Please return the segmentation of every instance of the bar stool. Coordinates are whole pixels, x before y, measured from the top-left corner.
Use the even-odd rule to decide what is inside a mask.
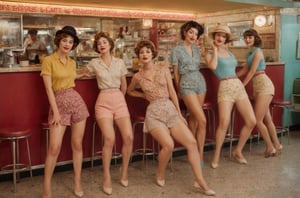
[[[11,141],[12,153],[12,157],[13,161],[12,164],[9,164],[2,167],[1,170],[8,173],[13,173],[14,192],[16,192],[17,188],[16,189],[17,177],[17,173],[29,170],[31,179],[32,179],[32,172],[31,161],[29,145],[28,139],[31,135],[31,131],[28,129],[24,130],[16,131],[0,130],[0,141],[10,140]],[[22,140],[20,139],[25,139],[27,147],[28,164],[20,163],[19,160],[19,140]]]
[[[212,133],[214,139],[215,137],[215,113],[213,103],[209,101],[205,101],[202,107],[203,111],[207,114],[206,115],[208,126],[209,132]],[[215,141],[212,139],[207,139],[210,141]]]
[[[95,118],[93,123],[92,138],[92,147],[91,162],[91,166],[93,169],[95,157],[98,155],[102,156],[102,150],[95,151],[95,135],[97,127],[97,122]],[[115,141],[112,154],[112,159],[114,159],[114,163],[116,166],[117,162],[117,159],[122,157],[122,154],[117,152],[117,149],[116,138]],[[103,148],[103,144],[104,140],[103,134],[101,132],[101,149]],[[115,124],[114,127],[115,129]]]
[[[292,105],[291,101],[284,100],[278,99],[273,99],[270,106],[271,110],[271,115],[273,119],[274,109],[275,108],[281,108],[284,112],[285,108],[287,111]],[[281,135],[280,140],[281,138],[281,143],[282,141],[283,132],[287,132],[288,140],[288,145],[289,143],[289,127],[286,127],[282,125],[278,126],[275,126],[278,134],[279,132]]]
[[[155,157],[155,141],[153,137],[152,140],[152,148],[148,148],[147,145],[147,136],[150,135],[150,134],[142,132],[143,133],[142,135],[143,137],[142,148],[140,148],[134,149],[133,154],[138,155],[142,155],[144,163],[145,159],[147,160],[147,156],[152,156],[152,158],[154,163]],[[145,117],[141,115],[132,115],[133,122],[132,126],[133,128],[133,135],[135,136],[138,131],[136,130],[138,125],[142,125],[143,128],[144,124]],[[137,138],[134,138],[133,146],[134,144],[135,146],[135,139]]]
[[[46,152],[48,153],[49,142],[49,138],[50,126],[48,123],[49,122],[44,122],[40,125],[42,125],[42,131],[46,132],[45,133],[46,139]]]

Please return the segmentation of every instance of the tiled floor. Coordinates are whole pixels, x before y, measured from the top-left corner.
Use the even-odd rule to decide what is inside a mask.
[[[217,193],[216,197],[223,198],[300,198],[300,131],[293,131],[290,135],[290,143],[288,146],[286,136],[282,139],[284,148],[282,153],[279,156],[266,159],[262,155],[264,148],[264,144],[262,140],[259,144],[254,143],[251,154],[249,151],[249,144],[245,148],[244,155],[248,161],[248,165],[241,165],[234,162],[229,159],[229,149],[224,147],[222,157],[218,169],[213,169],[209,167],[209,162],[213,151],[209,151],[205,152],[205,166],[203,170],[206,179],[209,184]],[[173,172],[169,168],[166,177],[166,186],[162,188],[155,185],[155,174],[157,162],[152,163],[152,160],[148,160],[146,164],[140,162],[134,162],[130,165],[129,174],[129,187],[125,188],[118,183],[119,175],[119,165],[112,166],[113,195],[107,196],[101,191],[102,177],[101,165],[93,168],[84,168],[82,175],[83,185],[85,193],[85,198],[98,198],[102,197],[119,198],[185,198],[204,197],[200,190],[193,187],[193,177],[191,169],[187,161],[186,156],[173,157]],[[37,198],[41,197],[42,182],[43,176],[35,176],[33,185],[29,178],[24,178],[17,184],[18,190],[15,194],[11,192],[12,186],[12,182],[9,181],[0,183],[0,198]],[[70,198],[74,197],[72,193],[72,171],[56,172],[53,179],[53,198]]]

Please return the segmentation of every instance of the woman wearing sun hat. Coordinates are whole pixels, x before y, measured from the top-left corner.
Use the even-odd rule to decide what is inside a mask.
[[[241,130],[239,140],[237,145],[233,152],[233,156],[236,161],[241,164],[248,164],[242,153],[243,148],[256,123],[256,119],[249,99],[243,84],[239,79],[236,74],[237,61],[233,54],[229,51],[226,44],[230,43],[232,39],[231,36],[231,32],[228,26],[224,25],[219,25],[209,34],[212,38],[212,51],[206,54],[205,59],[209,68],[212,69],[215,74],[219,79],[218,98],[219,123],[216,132],[216,146],[213,158],[211,162],[211,168],[218,168],[219,159],[222,146],[229,124],[232,110],[234,105],[242,117],[245,123]]]
[[[44,59],[42,66],[41,75],[43,79],[50,106],[48,121],[50,128],[50,142],[45,163],[43,193],[42,198],[48,198],[52,197],[51,188],[51,182],[58,155],[59,155],[64,134],[67,126],[71,126],[72,132],[71,139],[71,143],[73,154],[74,177],[73,182],[74,187],[73,190],[74,195],[78,197],[83,197],[83,190],[81,185],[82,153],[82,142],[87,118],[89,113],[85,103],[80,95],[74,90],[75,84],[75,78],[80,77],[76,73],[76,62],[68,56],[69,52],[75,49],[79,43],[76,31],[72,26],[66,26],[57,31],[54,39],[54,43],[57,48],[56,52]]]

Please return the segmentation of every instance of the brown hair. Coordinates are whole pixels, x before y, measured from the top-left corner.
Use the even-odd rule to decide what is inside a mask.
[[[226,34],[226,37],[225,44],[232,42],[232,40],[230,34],[223,32],[212,32],[211,34],[213,39],[214,39],[216,34],[218,33],[222,33]]]
[[[247,30],[243,33],[244,39],[249,36],[254,36],[254,44],[252,44],[256,47],[261,47],[262,45],[262,41],[258,33],[255,29],[249,29]]]
[[[110,38],[108,34],[103,32],[98,32],[100,33],[97,33],[94,37],[93,49],[98,53],[100,53],[98,49],[98,42],[100,38],[104,38],[107,39],[108,43],[109,41],[110,47],[110,52],[111,54],[114,48],[114,42],[112,38]]]
[[[74,39],[75,38],[70,35],[66,33],[62,33],[57,35],[56,35],[54,39],[54,43],[57,48],[59,48],[59,44],[61,40],[69,36],[70,36]],[[75,42],[75,40],[74,40],[72,48],[72,50],[76,48],[79,43]]]
[[[153,42],[149,40],[141,40],[143,41],[139,41],[136,45],[135,50],[134,48],[135,53],[137,56],[138,58],[139,56],[140,50],[144,47],[145,47],[151,50],[152,51],[153,59],[157,56],[157,51]]]
[[[198,30],[197,39],[199,39],[199,37],[203,34],[204,30],[203,26],[198,23],[199,22],[193,21],[189,21],[187,22],[181,26],[180,31],[181,39],[184,40],[185,40],[185,33],[189,31],[192,28],[196,28]]]

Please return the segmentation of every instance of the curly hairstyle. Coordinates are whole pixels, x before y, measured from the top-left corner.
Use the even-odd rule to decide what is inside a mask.
[[[100,38],[104,38],[107,39],[108,43],[109,41],[110,47],[110,52],[111,54],[114,48],[114,42],[112,38],[110,38],[108,34],[103,32],[98,32],[94,37],[93,49],[98,53],[100,53],[100,51],[98,49],[98,42]]]
[[[258,33],[255,29],[250,29],[246,30],[243,34],[244,40],[246,37],[253,36],[254,36],[254,44],[252,44],[256,47],[260,47],[262,46],[262,42],[261,38]]]
[[[204,30],[203,26],[198,23],[199,22],[193,21],[189,21],[185,23],[181,26],[180,31],[180,35],[182,40],[185,40],[185,33],[188,31],[192,28],[194,28],[198,30],[197,39],[203,34]]]
[[[152,52],[153,60],[157,55],[157,51],[153,42],[149,40],[144,40],[140,41],[137,43],[135,48],[134,51],[138,58],[139,56],[140,50],[144,47],[145,47],[151,50]]]
[[[62,33],[57,35],[56,35],[54,39],[54,43],[57,48],[59,48],[59,44],[61,40],[69,36],[73,37],[72,36],[66,33]],[[73,43],[72,50],[73,50],[77,47],[79,43],[74,41]]]

